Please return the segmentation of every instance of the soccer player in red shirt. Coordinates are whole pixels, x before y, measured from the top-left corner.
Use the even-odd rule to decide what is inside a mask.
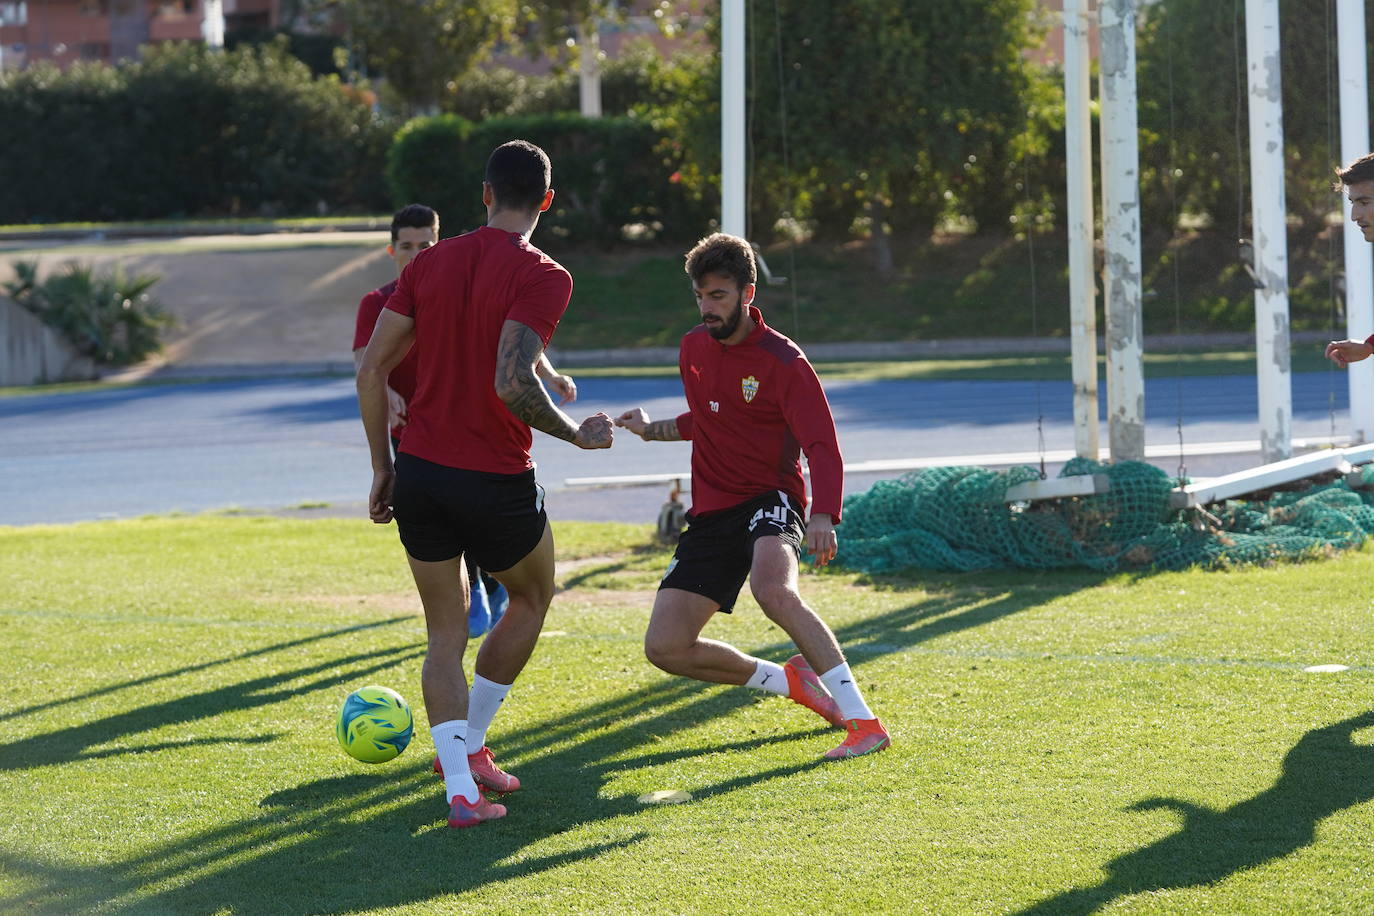
[[[390,239],[386,252],[396,267],[397,277],[417,254],[439,241],[439,214],[424,204],[410,204],[395,213],[390,226]],[[401,430],[405,426],[407,405],[414,393],[416,376],[414,348],[392,371],[387,381],[388,420],[394,445],[399,442]],[[366,294],[361,300],[357,310],[353,346],[355,371],[361,366],[362,356],[386,301],[395,290],[398,281],[394,280]],[[555,370],[545,355],[541,356],[536,372],[560,397],[560,406],[576,401],[577,389],[572,378]]]
[[[840,521],[843,467],[832,414],[815,372],[796,343],[766,326],[759,310],[751,304],[756,290],[756,265],[748,241],[719,232],[700,241],[685,257],[702,323],[683,337],[678,361],[689,410],[674,419],[652,421],[641,407],[625,412],[614,422],[647,441],[692,441],[692,505],[686,528],[657,593],[645,639],[647,659],[663,670],[709,682],[745,685],[787,696],[847,731],[842,743],[824,755],[832,760],[881,751],[891,743],[887,732],[865,702],[832,631],[800,598],[797,586],[802,543],[820,567],[828,564],[838,549],[834,525]],[[727,643],[700,637],[715,612],[729,613],[746,578],[763,612],[787,633],[802,652],[783,664],[746,655]],[[806,521],[806,490],[799,459],[804,451],[811,473],[814,504]]]
[[[553,404],[535,373],[536,366],[568,304],[573,283],[567,271],[528,242],[540,216],[552,203],[550,160],[538,146],[519,140],[500,145],[488,160],[483,187],[488,225],[422,250],[404,270],[375,327],[357,376],[358,397],[374,469],[368,513],[380,525],[395,518],[425,613],[429,645],[422,672],[423,695],[449,802],[449,826],[465,827],[505,815],[505,806],[484,799],[477,784],[499,793],[519,789],[519,780],[497,767],[484,741],[489,724],[535,647],[553,591],[553,541],[530,454],[532,427],[587,449],[610,447],[613,429],[610,417],[599,413],[577,424]],[[461,663],[467,640],[467,585],[463,557],[468,552],[510,592],[509,608],[478,651],[470,694]],[[418,378],[394,464],[387,429],[386,378],[414,344]]]
[[[362,357],[384,305],[396,288],[400,273],[418,253],[439,241],[439,214],[424,204],[410,204],[395,213],[390,226],[390,240],[385,252],[395,265],[398,278],[365,295],[358,305],[353,346],[355,371],[361,367]],[[466,560],[470,591],[469,636],[476,636],[486,632],[504,610],[505,595],[498,583],[481,572],[469,555]],[[402,430],[406,422],[407,406],[415,392],[417,359],[413,347],[397,366],[393,368],[387,380],[388,420],[394,450],[398,446]],[[546,355],[541,354],[536,373],[560,396],[560,406],[576,401],[577,391],[573,378],[555,371]]]

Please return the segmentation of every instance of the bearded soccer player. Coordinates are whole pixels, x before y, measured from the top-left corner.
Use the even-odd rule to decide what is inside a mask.
[[[663,670],[703,681],[750,686],[791,698],[847,732],[842,742],[824,757],[838,759],[876,752],[890,746],[889,735],[865,702],[832,631],[802,600],[797,589],[801,546],[826,566],[837,551],[835,525],[840,521],[843,467],[832,414],[817,376],[799,346],[766,325],[754,301],[757,268],[749,243],[733,235],[715,234],[700,241],[685,257],[702,323],[683,337],[678,360],[689,410],[674,419],[652,421],[641,407],[623,413],[615,423],[647,441],[692,441],[692,508],[678,547],[657,592],[645,640],[647,659]],[[702,638],[702,630],[717,612],[730,613],[746,578],[763,612],[786,632],[801,651],[784,664],[749,656],[725,642]],[[806,489],[799,459],[804,451],[810,468],[814,501],[808,519]]]
[[[1358,159],[1336,172],[1339,186],[1345,193],[1351,205],[1350,218],[1360,229],[1365,240],[1374,242],[1374,152]],[[1374,333],[1362,340],[1350,339],[1329,342],[1324,355],[1338,366],[1344,368],[1351,363],[1369,358],[1374,352]]]
[[[526,141],[512,141],[498,147],[488,160],[482,194],[489,216],[486,227],[438,243],[419,253],[405,270],[377,322],[358,371],[358,397],[374,469],[368,513],[380,525],[395,519],[425,613],[429,645],[422,672],[423,695],[448,799],[450,827],[467,827],[506,814],[505,806],[485,799],[477,786],[502,794],[519,789],[520,781],[497,766],[484,740],[491,721],[535,647],[553,591],[553,541],[530,454],[532,427],[586,449],[610,447],[613,430],[610,418],[600,413],[577,424],[552,403],[534,370],[569,302],[573,281],[566,270],[528,242],[541,214],[552,204],[551,166],[545,152]],[[509,607],[477,653],[471,693],[461,664],[467,640],[467,586],[464,555],[469,553],[509,591]],[[388,435],[386,380],[414,344],[418,378],[394,464]]]

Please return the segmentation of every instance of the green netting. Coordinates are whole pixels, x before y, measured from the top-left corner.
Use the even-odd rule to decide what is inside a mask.
[[[1012,505],[1005,502],[1007,488],[1040,478],[1030,466],[997,472],[975,467],[941,467],[914,472],[895,480],[881,481],[865,492],[847,497],[837,562],[847,568],[879,573],[914,567],[932,570],[969,571],[1002,568],[1046,569],[1080,567],[1102,571],[1225,567],[1323,555],[1358,546],[1374,531],[1374,494],[1350,489],[1343,478],[1255,501],[1229,501],[1202,512],[1170,509],[1169,494],[1177,482],[1155,467],[1138,461],[1108,464],[1076,458],[1065,465],[1059,476],[1104,474],[1111,480],[1108,493]]]

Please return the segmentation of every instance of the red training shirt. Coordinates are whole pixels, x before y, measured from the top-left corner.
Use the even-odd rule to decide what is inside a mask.
[[[513,415],[494,391],[497,351],[503,323],[510,318],[532,328],[547,346],[569,302],[573,281],[568,271],[517,234],[485,226],[422,250],[403,271],[385,307],[415,320],[413,353],[418,359],[417,385],[398,450],[447,467],[503,474],[520,473],[534,467],[529,451],[532,439],[529,426]]]
[[[377,320],[387,300],[397,287],[397,280],[393,281],[365,295],[359,303],[353,345],[354,350],[367,347]],[[414,347],[392,370],[387,379],[387,385],[403,398],[409,406],[415,390],[418,359]],[[403,426],[392,428],[393,437],[399,438]]]
[[[758,308],[746,307],[757,326],[744,341],[730,347],[711,337],[705,325],[696,327],[681,339],[679,365],[689,410],[676,419],[680,436],[692,442],[692,512],[698,515],[731,508],[770,490],[781,489],[806,508],[806,489],[799,458],[804,451],[810,468],[815,512],[831,514],[834,523],[840,522],[843,484],[843,463],[831,410],[814,369],[795,342],[767,327]]]

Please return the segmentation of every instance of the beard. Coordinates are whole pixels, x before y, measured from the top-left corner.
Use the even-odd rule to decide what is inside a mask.
[[[737,302],[735,309],[731,315],[723,319],[719,325],[715,326],[708,325],[708,332],[714,339],[721,340],[727,339],[738,329],[742,316],[742,304]]]

